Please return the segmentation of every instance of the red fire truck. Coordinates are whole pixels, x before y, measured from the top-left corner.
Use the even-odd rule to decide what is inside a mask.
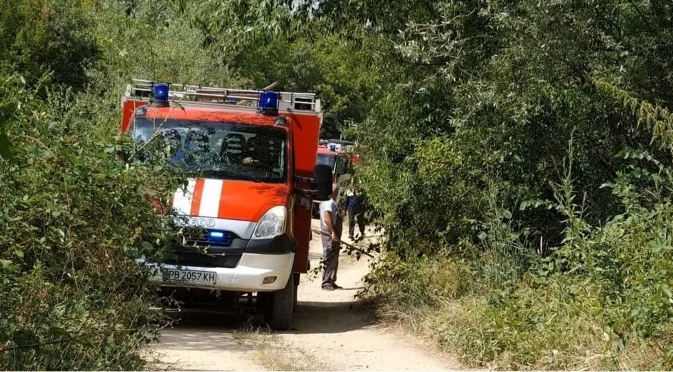
[[[331,169],[333,183],[342,187],[346,187],[352,176],[354,163],[353,152],[346,149],[344,143],[353,143],[348,141],[328,140],[320,140],[317,152],[317,164],[328,165]],[[313,213],[313,218],[319,218],[319,201],[314,200]]]
[[[176,243],[173,257],[163,262],[138,261],[155,271],[151,281],[159,286],[161,291],[186,304],[218,303],[236,306],[247,301],[263,311],[267,323],[274,329],[288,329],[297,300],[297,288],[300,274],[307,272],[312,200],[327,200],[333,186],[331,168],[315,163],[322,117],[319,100],[312,93],[242,90],[169,84],[135,79],[122,98],[123,114],[121,130],[137,142],[147,142],[157,134],[173,145],[174,151],[168,160],[184,171],[189,178],[187,186],[176,190],[172,200],[172,215],[176,226],[184,230],[187,244]]]

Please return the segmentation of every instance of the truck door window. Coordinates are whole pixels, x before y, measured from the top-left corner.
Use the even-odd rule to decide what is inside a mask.
[[[335,170],[336,162],[336,156],[332,155],[322,154],[318,154],[317,159],[317,164],[321,164],[328,165],[331,167],[333,171]]]
[[[201,173],[207,177],[239,179],[267,182],[285,182],[287,173],[286,154],[286,133],[282,128],[235,123],[203,122],[184,120],[157,120],[156,125],[152,119],[141,118],[136,120],[132,138],[139,142],[145,142],[152,137],[158,128],[160,136],[170,144],[173,150],[169,162],[190,173]]]

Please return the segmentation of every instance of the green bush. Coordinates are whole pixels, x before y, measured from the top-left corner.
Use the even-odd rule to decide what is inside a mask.
[[[437,2],[414,2],[414,12],[409,12],[404,1],[385,8],[333,3],[319,10],[331,16],[386,23],[362,30],[351,24],[342,27],[350,37],[386,39],[374,52],[383,56],[378,83],[381,88],[369,103],[369,114],[354,130],[369,165],[359,170],[371,203],[381,214],[387,245],[384,259],[370,277],[371,291],[381,296],[383,311],[418,327],[418,318],[428,320],[425,329],[460,353],[465,361],[505,368],[671,368],[671,315],[670,224],[673,81],[670,76],[671,4],[665,1],[617,0],[496,2],[444,0]],[[572,159],[572,170],[563,160]]]
[[[80,89],[88,82],[87,69],[96,63],[99,52],[90,20],[77,0],[1,0],[0,7],[0,44],[4,46],[0,52],[0,72],[10,73],[18,72],[32,84],[43,78],[45,71],[50,73],[49,80],[53,83]]]
[[[606,184],[621,201],[625,212],[596,227],[584,220],[582,205],[577,203],[570,173],[557,188],[557,201],[534,204],[556,210],[566,217],[564,243],[544,258],[517,253],[525,250],[518,242],[522,238],[503,222],[512,215],[496,209],[489,222],[480,226],[482,244],[461,249],[463,259],[457,259],[455,254],[404,262],[391,252],[385,255],[368,278],[373,292],[378,295],[384,317],[404,322],[429,334],[468,363],[506,369],[667,369],[671,368],[673,303],[671,267],[673,246],[670,233],[673,210],[670,199],[673,172],[649,155],[641,152],[625,152],[624,157],[635,160],[629,172],[621,173],[614,184]]]
[[[116,95],[104,98],[87,95],[74,96],[67,91],[50,93],[46,102],[38,99],[16,78],[5,78],[0,83],[0,94],[14,94],[15,109],[6,128],[13,145],[13,161],[0,160],[0,198],[3,202],[0,212],[0,314],[0,368],[17,370],[36,369],[140,369],[144,363],[139,354],[143,345],[156,338],[158,328],[164,321],[162,315],[150,309],[158,298],[148,285],[146,270],[135,262],[140,257],[159,257],[172,236],[166,222],[157,218],[151,198],[165,201],[178,184],[180,178],[161,167],[161,163],[127,166],[114,157],[126,145],[105,134],[109,127],[117,125],[116,116],[108,113],[115,108]]]

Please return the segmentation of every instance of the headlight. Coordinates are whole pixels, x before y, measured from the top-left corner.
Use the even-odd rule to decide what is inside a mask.
[[[272,238],[284,234],[286,229],[287,209],[283,206],[277,206],[270,209],[259,221],[251,239],[263,239]]]

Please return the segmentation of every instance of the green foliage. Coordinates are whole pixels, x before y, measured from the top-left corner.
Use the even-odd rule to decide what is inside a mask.
[[[4,158],[6,160],[11,160],[12,158],[11,144],[6,133],[6,126],[9,121],[14,119],[18,107],[24,103],[22,99],[21,89],[15,89],[16,84],[23,82],[20,77],[16,76],[5,76],[3,80],[0,83],[0,96],[3,97],[0,101],[0,158]]]
[[[440,314],[448,307],[461,321],[434,318],[435,334],[473,363],[512,368],[670,368],[670,316],[666,295],[671,277],[668,254],[671,146],[670,129],[673,82],[670,77],[671,4],[663,1],[526,1],[508,2],[444,0],[427,9],[423,3],[413,12],[391,14],[391,7],[403,12],[409,1],[376,8],[377,1],[356,5],[367,19],[387,20],[363,31],[349,23],[343,24],[358,37],[386,39],[376,51],[383,55],[377,95],[369,102],[368,116],[354,129],[369,166],[359,169],[372,204],[382,212],[389,251],[402,264],[390,266],[385,260],[371,278],[372,290],[409,316],[421,309]],[[452,288],[439,295],[433,279],[455,281],[441,274],[446,269],[467,285],[458,301]],[[389,28],[401,14],[409,15],[400,34],[391,33]],[[470,281],[455,273],[470,271]],[[440,259],[444,268],[427,262]],[[404,283],[399,290],[389,283]],[[572,336],[561,337],[566,329]]]
[[[9,121],[7,130],[15,148],[13,161],[0,161],[0,198],[4,201],[0,213],[0,293],[4,294],[0,307],[0,366],[7,369],[137,369],[144,363],[138,354],[140,346],[155,338],[163,317],[148,308],[157,298],[147,284],[148,272],[136,263],[138,257],[159,257],[171,239],[170,226],[157,217],[150,198],[166,200],[180,180],[178,175],[158,171],[154,164],[126,166],[114,157],[121,144],[105,134],[104,127],[117,123],[107,114],[117,98],[113,95],[104,100],[90,95],[73,95],[67,91],[51,92],[44,102],[18,83],[7,80],[3,91],[14,91],[15,100],[21,103]]]
[[[326,34],[326,23],[317,20],[305,25],[296,21],[292,28],[279,35],[268,33],[257,36],[242,50],[229,59],[230,66],[237,74],[249,80],[248,85],[261,88],[275,81],[281,83],[280,88],[289,91],[312,91],[319,95],[325,113],[322,134],[325,138],[336,138],[351,124],[363,121],[367,114],[367,107],[376,91],[376,85],[379,78],[378,57],[365,51],[377,44],[373,41],[367,41],[366,46],[337,34]]]
[[[146,279],[150,273],[135,262],[140,257],[159,258],[176,233],[169,222],[157,218],[152,200],[165,203],[181,181],[181,176],[154,156],[152,163],[124,165],[116,156],[119,152],[133,152],[132,146],[118,136],[120,115],[119,101],[122,85],[133,74],[155,75],[160,77],[222,80],[229,77],[223,68],[216,77],[212,56],[200,49],[198,33],[186,28],[166,28],[161,35],[146,34],[144,38],[132,38],[149,30],[147,20],[135,22],[125,17],[119,3],[111,1],[94,6],[85,2],[26,1],[4,3],[0,23],[0,35],[8,47],[0,54],[0,198],[4,201],[0,213],[0,313],[0,369],[138,369],[144,367],[141,350],[158,336],[158,329],[166,323],[164,316],[149,308],[159,300]],[[145,53],[137,53],[144,42],[167,56],[159,63]],[[190,55],[201,60],[200,64],[186,69],[181,62]],[[170,44],[183,45],[185,54],[167,54]],[[146,151],[162,151],[153,147]]]
[[[87,81],[86,69],[95,62],[99,49],[92,34],[91,22],[81,8],[79,1],[73,0],[59,1],[45,0],[29,0],[21,1],[3,0],[0,5],[3,10],[0,14],[0,44],[4,45],[0,53],[0,72],[18,71],[33,85],[41,79],[46,71],[51,72],[50,80],[56,84],[62,84],[81,89]]]
[[[229,70],[226,64],[220,62],[210,50],[202,47],[207,39],[175,2],[138,1],[129,10],[124,2],[109,1],[106,7],[93,15],[96,21],[99,40],[103,51],[100,62],[102,68],[94,72],[97,76],[97,83],[107,83],[101,89],[107,89],[110,83],[125,84],[132,78],[143,78],[180,83],[222,86],[235,86],[239,84],[238,80]]]
[[[356,138],[367,164],[357,170],[386,237],[387,251],[369,280],[372,292],[380,295],[389,314],[424,318],[425,328],[469,362],[509,368],[668,368],[672,364],[670,247],[673,80],[670,74],[673,6],[665,0],[510,1],[460,0],[424,1],[288,1],[280,0],[154,1],[104,0],[100,1],[0,0],[0,84],[0,176],[2,197],[0,249],[1,292],[20,306],[0,309],[9,315],[0,324],[2,366],[13,368],[138,368],[137,350],[156,329],[146,308],[153,300],[134,258],[157,251],[165,243],[164,227],[146,199],[137,196],[149,184],[161,195],[170,191],[180,178],[158,164],[121,166],[112,155],[127,144],[118,139],[118,96],[131,76],[178,82],[260,88],[278,80],[282,89],[318,92],[325,112],[324,136]]]

